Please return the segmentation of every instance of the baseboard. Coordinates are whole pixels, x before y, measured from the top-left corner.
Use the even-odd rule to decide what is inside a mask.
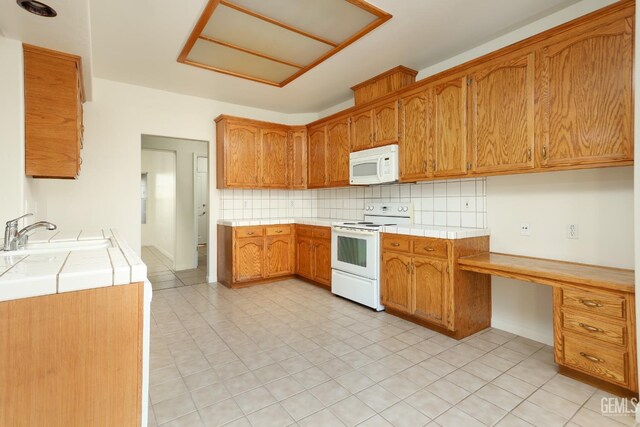
[[[197,265],[194,266],[193,264],[185,264],[181,265],[175,265],[174,270],[177,272],[184,270],[191,270],[197,268]]]
[[[521,325],[517,325],[509,322],[500,321],[493,318],[491,324],[493,328],[499,329],[542,343],[552,346],[554,345],[553,338],[553,334],[549,335],[542,332],[525,327]]]
[[[216,283],[218,281],[216,276],[210,275],[208,276],[207,277],[207,282],[210,283]]]

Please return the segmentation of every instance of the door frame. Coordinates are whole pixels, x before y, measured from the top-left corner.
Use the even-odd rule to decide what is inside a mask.
[[[207,223],[206,241],[207,251],[210,250],[209,232],[210,224],[210,217],[211,211],[210,200],[210,172],[209,157],[197,153],[193,153],[193,193],[194,215],[194,234],[195,238],[194,255],[194,263],[198,269],[198,252],[197,248],[199,244],[198,235],[198,207],[197,198],[198,188],[197,184],[198,174],[198,158],[205,158],[207,161],[207,182],[206,203],[208,215],[209,215]],[[207,260],[207,272],[208,270],[208,258]]]

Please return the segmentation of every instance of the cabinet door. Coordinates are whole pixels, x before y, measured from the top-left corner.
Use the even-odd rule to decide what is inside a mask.
[[[446,261],[441,261],[423,257],[414,257],[413,263],[412,298],[413,305],[412,310],[414,315],[436,323],[445,324],[445,302],[447,278],[447,265]]]
[[[259,185],[260,147],[259,139],[260,137],[258,128],[251,126],[238,123],[229,122],[226,126],[227,130],[225,140],[225,182],[227,187],[255,187]]]
[[[339,121],[331,123],[327,125],[327,157],[329,186],[344,186],[349,185],[349,156],[350,152],[349,133],[349,118],[345,118]]]
[[[286,188],[289,186],[288,181],[288,156],[289,154],[287,132],[282,130],[272,129],[263,129],[261,132],[261,156],[260,160],[261,166],[260,170],[261,182],[261,187],[268,188]]]
[[[402,98],[400,107],[401,115],[401,138],[399,142],[400,170],[400,179],[403,181],[413,181],[427,178],[429,171],[428,162],[427,127],[427,100],[425,92],[420,92]]]
[[[432,145],[432,168],[434,176],[450,176],[463,175],[467,173],[467,77],[464,76],[434,84],[429,90],[430,107],[429,112],[430,136],[429,140]]]
[[[399,132],[398,120],[399,116],[398,105],[399,103],[397,99],[388,103],[374,108],[374,131],[373,146],[381,146],[398,142]]]
[[[329,286],[331,285],[331,242],[327,240],[315,240],[314,261],[314,280],[319,283]]]
[[[311,239],[298,237],[296,248],[296,274],[304,277],[313,280],[313,259],[314,245]]]
[[[373,142],[373,133],[372,110],[366,110],[351,116],[351,152],[366,149],[371,147]]]
[[[325,127],[309,131],[308,162],[308,184],[309,188],[316,188],[325,186],[328,182],[327,175],[327,164],[326,141]]]
[[[292,262],[293,247],[290,236],[272,236],[266,238],[265,276],[266,277],[272,277],[292,274],[293,267]]]
[[[383,255],[382,289],[381,287],[383,305],[407,313],[411,313],[411,257],[386,251]]]
[[[306,131],[302,130],[289,132],[289,148],[291,151],[291,165],[290,169],[291,177],[291,186],[295,189],[306,189],[307,185],[307,144]]]
[[[471,133],[473,168],[475,172],[481,173],[520,170],[532,168],[534,164],[532,155],[534,146],[534,53],[512,59],[489,64],[473,74],[471,78]]]
[[[541,52],[542,82],[542,118],[544,133],[540,153],[543,166],[574,165],[631,160],[633,156],[633,21],[630,17],[586,32],[582,31],[570,37],[564,37],[559,42],[543,48]]]
[[[235,281],[238,282],[254,280],[263,278],[264,264],[264,240],[262,236],[255,238],[248,238],[236,239],[235,244],[234,263]]]

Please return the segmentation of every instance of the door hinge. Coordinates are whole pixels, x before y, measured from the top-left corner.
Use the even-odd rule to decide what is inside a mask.
[[[472,78],[470,77],[468,78],[467,79],[467,86],[471,86],[472,82]]]
[[[400,131],[398,131],[397,134],[397,140],[400,141],[401,135]]]

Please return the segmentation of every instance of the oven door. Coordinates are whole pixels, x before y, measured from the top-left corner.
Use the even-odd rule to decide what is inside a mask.
[[[367,278],[374,279],[378,278],[379,237],[379,233],[375,231],[347,229],[342,227],[334,227],[332,233],[332,249],[331,253],[332,259],[332,269],[338,270]]]

